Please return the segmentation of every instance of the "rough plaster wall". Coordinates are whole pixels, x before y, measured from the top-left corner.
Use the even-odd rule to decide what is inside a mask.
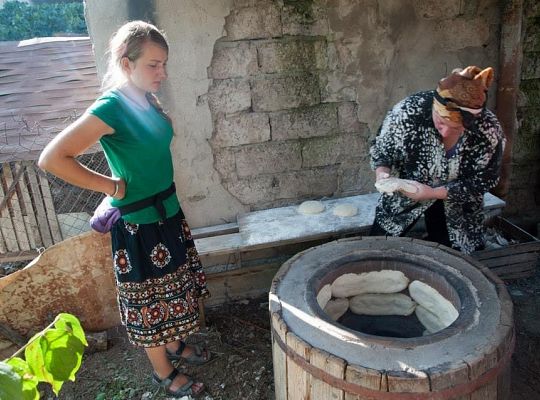
[[[106,54],[109,39],[119,26],[128,20],[128,9],[127,2],[122,1],[98,0],[84,1],[85,11],[85,17],[89,33],[93,44],[94,52],[96,59],[96,65],[99,79],[101,79],[106,71],[107,59]]]
[[[207,77],[207,69],[211,61],[214,44],[224,34],[223,25],[232,1],[194,0],[187,1],[157,0],[155,4],[156,10],[156,22],[161,29],[165,30],[170,44],[170,51],[168,64],[169,76],[162,98],[174,121],[176,136],[173,142],[172,149],[176,182],[183,209],[192,226],[196,227],[236,221],[236,215],[246,209],[223,188],[216,170],[213,167],[213,155],[208,142],[212,133],[212,125],[206,95],[210,82]]]
[[[474,64],[482,67],[497,66],[498,57],[499,13],[496,0],[470,1],[451,0],[444,2],[436,0],[368,0],[360,2],[352,0],[335,0],[327,2],[331,33],[338,54],[340,69],[329,77],[328,92],[337,93],[345,88],[355,92],[355,100],[359,105],[359,118],[368,124],[373,133],[377,130],[386,112],[395,102],[416,91],[433,89],[440,78],[447,75],[453,68]]]
[[[523,56],[520,91],[518,106],[518,119],[519,125],[517,134],[514,140],[512,170],[510,190],[507,199],[508,206],[505,210],[505,214],[515,220],[518,224],[534,231],[534,223],[540,222],[540,2],[533,0],[525,0],[524,5],[524,11],[522,28],[523,32]]]

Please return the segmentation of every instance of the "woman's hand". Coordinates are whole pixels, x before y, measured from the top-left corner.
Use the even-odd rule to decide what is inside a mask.
[[[381,166],[376,168],[375,173],[376,177],[376,181],[378,181],[382,179],[385,179],[390,177],[390,171],[391,171],[389,167]]]

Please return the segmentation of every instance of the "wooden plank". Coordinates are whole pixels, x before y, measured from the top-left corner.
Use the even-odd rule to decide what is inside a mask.
[[[346,363],[343,359],[330,354],[320,349],[312,348],[310,356],[310,363],[314,366],[339,379],[342,380],[344,379]],[[316,378],[312,377],[311,380],[311,399],[327,399],[344,400],[344,391],[334,387]]]
[[[387,374],[388,386],[389,392],[417,392],[424,393],[430,391],[430,384],[428,375],[423,371],[408,372],[404,371],[387,371],[386,376]]]
[[[252,267],[248,267],[224,273],[212,274],[207,274],[207,279],[208,289],[212,294],[211,298],[205,299],[205,305],[210,306],[216,304],[220,304],[236,300],[250,298],[255,298],[268,293],[272,280],[275,274],[280,267],[282,263],[267,263]]]
[[[27,175],[29,182],[30,188],[34,202],[35,209],[37,222],[41,237],[42,241],[42,245],[47,248],[53,244],[52,237],[50,232],[46,212],[42,200],[42,196],[36,173],[33,167],[27,167]]]
[[[506,257],[500,257],[486,260],[482,260],[481,263],[491,269],[499,267],[510,266],[508,265],[529,262],[534,262],[537,258],[539,254],[531,252],[530,253],[526,253],[510,255]]]
[[[271,323],[274,330],[272,333],[272,337],[273,349],[272,347],[273,357],[274,383],[275,391],[275,400],[287,400],[287,357],[285,353],[275,341],[274,335],[278,336],[282,343],[286,343],[286,338],[287,328],[280,316],[276,313],[272,313],[271,318]]]
[[[499,276],[499,278],[506,281],[506,280],[519,279],[534,276],[536,272],[535,273],[535,269],[530,271],[524,271],[513,273],[515,272],[510,273],[506,273]]]
[[[0,256],[3,254],[7,252],[6,246],[3,235],[1,228],[0,231]],[[1,219],[1,215],[0,218],[0,223],[2,222]]]
[[[484,374],[496,366],[498,360],[497,347],[495,344],[493,347],[483,352],[478,349],[479,351],[470,358],[464,360],[469,366],[470,380],[473,381],[477,379]],[[470,394],[470,400],[475,400],[496,399],[497,389],[497,379],[494,379]]]
[[[275,243],[279,245],[325,237],[346,232],[353,232],[368,229],[373,222],[375,209],[380,193],[371,193],[368,194],[321,201],[325,208],[323,212],[315,215],[303,215],[298,212],[298,205],[258,211],[238,216],[238,222],[241,236],[246,247],[254,248],[259,245],[265,245],[269,243]],[[358,213],[351,217],[338,217],[333,214],[333,210],[338,204],[352,204],[357,207]]]
[[[14,330],[6,324],[1,322],[0,323],[0,335],[7,339],[18,346],[21,347],[27,344],[27,339]]]
[[[375,214],[375,210],[380,194],[376,193],[365,194],[334,199],[322,200],[324,209],[321,213],[313,215],[304,215],[299,213],[297,205],[275,208],[247,213],[238,217],[239,232],[242,238],[242,249],[253,249],[270,244],[282,245],[295,242],[327,238],[331,236],[365,232],[371,227]],[[346,203],[356,206],[358,210],[357,214],[351,217],[338,217],[332,214],[335,206]],[[485,209],[497,209],[503,207],[505,202],[492,195],[486,194],[484,205]]]
[[[298,365],[289,357],[287,357],[287,391],[288,399],[309,399],[311,380],[311,375],[306,372],[302,367]],[[299,338],[292,332],[287,332],[286,337],[286,343],[289,348],[298,355],[303,358],[308,362],[310,361],[311,346]]]
[[[25,181],[22,178],[19,185],[20,192],[22,196],[22,204],[24,208],[25,218],[25,223],[29,237],[30,245],[33,250],[39,247],[43,247],[43,242],[41,238],[36,217],[36,212],[32,203],[29,191]],[[25,161],[22,164],[25,169],[25,176],[27,176],[26,170],[29,168],[32,168],[32,162]]]
[[[242,243],[242,239],[238,233],[212,237],[197,239],[196,238],[195,242],[198,252],[202,256],[209,255],[215,256],[232,254],[239,249]]]
[[[492,226],[499,229],[501,231],[508,234],[511,238],[519,240],[524,242],[533,241],[539,241],[538,239],[519,227],[513,224],[505,218],[500,217],[496,217],[488,220],[488,226]]]
[[[8,203],[10,205],[12,213],[12,222],[14,227],[14,231],[18,244],[20,250],[30,250],[30,244],[25,224],[23,215],[19,201],[19,196],[17,190],[14,190]],[[18,163],[13,164],[15,169],[18,164],[19,171],[13,174],[10,167],[10,163],[5,163],[3,169],[4,180],[7,188],[13,187],[20,184],[13,180],[14,175],[21,177],[20,170],[23,166]]]
[[[0,255],[0,263],[14,262],[25,261],[33,260],[35,258],[40,254],[37,250],[29,250],[29,251],[9,253],[3,254]]]
[[[497,249],[489,250],[483,250],[472,253],[472,257],[482,262],[486,260],[507,256],[513,254],[518,254],[532,252],[536,252],[540,251],[540,242],[535,241],[531,242],[511,245]]]
[[[10,203],[9,201],[5,204],[7,205],[4,209],[0,210],[0,229],[2,232],[3,237],[5,241],[5,246],[6,250],[10,252],[14,252],[19,251],[19,246],[15,234],[15,228],[14,228],[9,209],[10,207]],[[0,194],[2,198],[6,195],[3,184],[4,182],[3,173],[0,177]],[[9,165],[6,166],[7,163],[3,164],[3,169],[9,168]]]
[[[502,274],[511,273],[523,272],[532,270],[535,271],[538,258],[537,256],[533,254],[534,257],[527,261],[518,263],[506,265],[489,269],[498,275]]]
[[[213,226],[197,228],[192,229],[191,232],[194,239],[198,239],[202,238],[218,236],[228,234],[238,233],[239,229],[237,223],[229,223],[223,224]]]
[[[430,368],[427,372],[429,376],[431,384],[431,391],[437,391],[460,385],[468,383],[469,379],[469,369],[467,364],[461,361],[457,360],[452,364],[448,363],[436,368]],[[469,400],[469,394],[452,398],[452,400]]]
[[[386,375],[381,374],[381,371],[356,365],[346,365],[345,380],[348,382],[353,383],[368,389],[377,390],[385,392],[387,391],[387,384]],[[345,393],[345,400],[363,400],[363,398],[355,394]]]
[[[45,209],[51,232],[54,243],[58,243],[63,240],[61,232],[53,202],[48,179],[40,174],[38,174],[39,179],[41,187]]]

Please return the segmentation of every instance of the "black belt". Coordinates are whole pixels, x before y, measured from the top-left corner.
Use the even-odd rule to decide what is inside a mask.
[[[118,208],[120,211],[121,215],[125,215],[131,213],[153,206],[157,211],[162,221],[166,220],[166,210],[163,202],[175,192],[175,186],[174,181],[169,188],[163,191],[151,196],[137,201],[132,203],[120,206]]]

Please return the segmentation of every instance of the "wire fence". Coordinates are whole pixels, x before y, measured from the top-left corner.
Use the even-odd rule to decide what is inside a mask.
[[[102,193],[81,189],[39,169],[35,160],[33,161],[8,161],[0,164],[0,263],[29,260],[46,248],[63,240],[90,230],[89,220],[94,210],[104,197]],[[81,163],[96,171],[106,175],[111,175],[103,152],[82,155],[78,158]]]

